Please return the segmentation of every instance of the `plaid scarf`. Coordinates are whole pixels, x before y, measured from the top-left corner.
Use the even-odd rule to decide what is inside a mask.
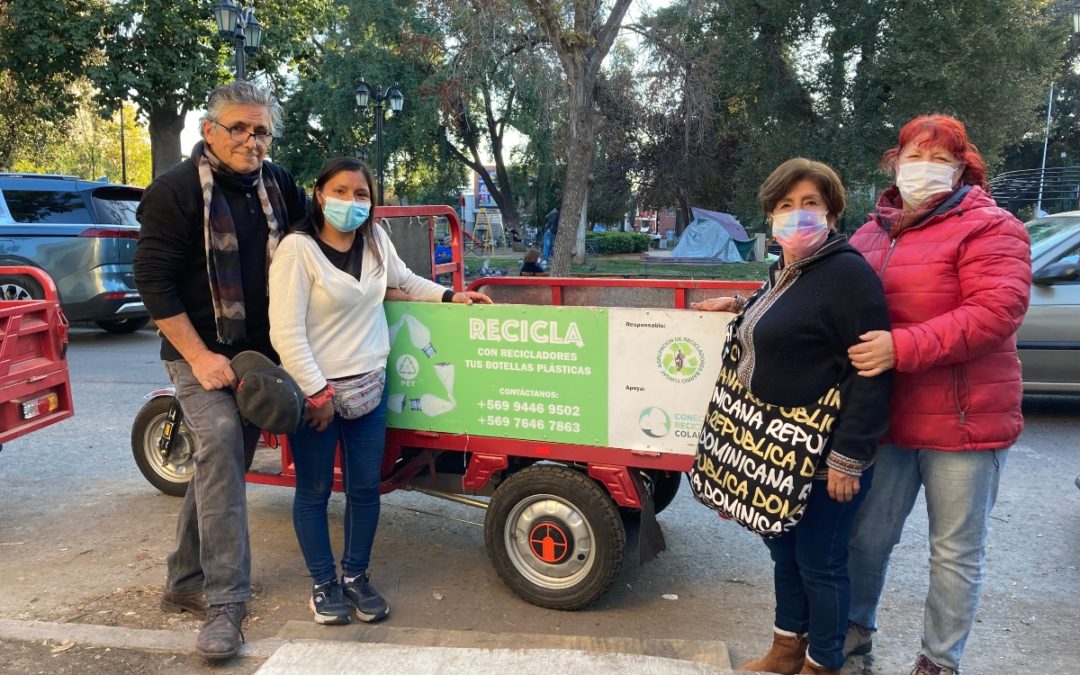
[[[215,317],[217,337],[222,344],[229,345],[246,341],[246,311],[244,301],[238,241],[234,224],[226,199],[219,187],[215,187],[214,175],[233,175],[250,180],[256,188],[269,231],[266,260],[267,268],[283,233],[287,210],[279,188],[272,173],[263,167],[249,174],[238,174],[219,161],[202,141],[193,148],[192,157],[196,162],[203,194],[204,210],[204,234],[208,274]]]

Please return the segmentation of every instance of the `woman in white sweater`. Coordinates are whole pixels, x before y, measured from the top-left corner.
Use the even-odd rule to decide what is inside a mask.
[[[414,300],[463,303],[492,302],[481,293],[457,293],[412,273],[398,256],[388,234],[372,219],[371,206],[375,190],[369,167],[353,158],[338,158],[325,165],[317,179],[308,219],[298,222],[276,249],[269,272],[271,340],[286,371],[295,379],[307,397],[307,423],[290,436],[296,474],[293,520],[298,540],[314,584],[310,604],[317,624],[347,624],[353,614],[361,621],[377,621],[389,615],[388,604],[370,584],[368,566],[380,509],[380,470],[385,440],[386,411],[385,366],[390,347],[383,302],[388,290],[398,289]],[[335,446],[340,439],[343,449],[343,477],[347,499],[344,517],[344,550],[340,583],[330,542],[326,505],[332,489]]]

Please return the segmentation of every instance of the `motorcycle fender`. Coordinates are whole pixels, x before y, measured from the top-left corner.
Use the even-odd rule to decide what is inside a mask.
[[[164,397],[175,397],[176,391],[175,386],[170,385],[153,391],[143,396],[144,400],[152,400]]]

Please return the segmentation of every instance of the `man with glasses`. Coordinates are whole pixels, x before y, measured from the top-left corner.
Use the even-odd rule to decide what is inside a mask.
[[[209,660],[228,659],[238,652],[243,641],[241,626],[251,594],[250,557],[245,492],[245,449],[252,450],[260,432],[238,415],[234,389],[238,381],[229,361],[242,351],[254,350],[278,362],[269,339],[267,270],[278,241],[307,210],[307,197],[287,170],[264,160],[282,116],[281,106],[270,93],[247,82],[238,81],[212,91],[201,124],[202,141],[192,150],[191,157],[156,178],[145,192],[137,212],[141,227],[134,263],[136,285],[162,336],[161,357],[175,387],[186,425],[196,438],[194,473],[179,514],[176,548],[167,556],[167,577],[161,602],[163,610],[192,613],[205,618],[196,643],[198,654]]]

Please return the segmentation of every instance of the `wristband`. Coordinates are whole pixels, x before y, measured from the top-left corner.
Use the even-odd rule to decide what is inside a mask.
[[[453,299],[456,294],[454,290],[450,289],[446,289],[442,297],[441,301],[444,303],[449,303],[453,302]]]
[[[327,402],[333,399],[335,391],[332,385],[328,381],[326,385],[320,392],[305,398],[308,407],[317,408],[322,406]]]

